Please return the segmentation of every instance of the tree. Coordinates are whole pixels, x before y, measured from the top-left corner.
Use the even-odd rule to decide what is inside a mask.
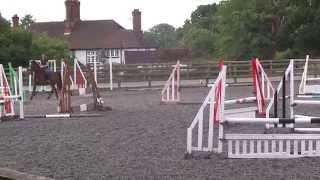
[[[320,55],[319,44],[320,46],[320,41],[318,37],[320,36],[320,17],[319,19],[320,11],[320,2],[312,0],[306,1],[297,1],[290,1],[287,8],[285,22],[283,27],[279,35],[279,51],[283,54],[282,58],[291,58],[298,57],[303,58],[306,54],[310,54],[314,57],[319,57]]]
[[[216,22],[215,24],[216,18],[217,6],[215,3],[210,5],[202,5],[197,8],[192,14],[190,20],[186,20],[182,28],[178,28],[177,33],[178,40],[180,46],[185,47],[192,49],[192,53],[193,57],[210,57],[213,55],[214,47],[215,43],[214,42],[215,36],[214,35],[216,31]]]
[[[268,18],[270,14],[270,9],[274,8],[272,4],[273,0],[262,1],[254,0],[248,0],[244,1],[238,0],[231,0],[229,1],[224,1],[219,5],[218,14],[216,41],[216,53],[221,57],[228,59],[233,59],[238,60],[249,59],[253,56],[256,56],[265,59],[273,58],[276,38],[279,29],[274,26],[273,22],[269,23]]]
[[[56,38],[51,38],[45,34],[42,34],[38,36],[34,36],[33,39],[31,49],[31,58],[34,59],[39,59],[41,56],[41,54],[46,54],[48,58],[54,59],[69,58],[70,58],[71,54],[67,42],[62,39]]]
[[[22,29],[14,29],[16,30],[11,30],[1,33],[0,34],[0,60],[1,64],[6,64],[10,62],[14,65],[27,65],[30,57],[30,50],[32,39],[32,34]]]
[[[176,32],[174,27],[168,24],[158,24],[150,29],[148,32],[145,32],[145,37],[150,40],[154,42],[161,48],[172,48],[176,47],[177,43],[176,38]]]
[[[1,12],[0,14],[0,33],[7,31],[11,30],[10,29],[10,25],[9,21],[8,21],[1,16]]]
[[[32,16],[33,15],[28,14],[26,15],[20,20],[21,22],[21,27],[25,29],[26,30],[28,30],[31,24],[35,23],[35,21]]]
[[[193,27],[186,32],[184,34],[180,42],[182,45],[191,49],[192,49],[192,55],[195,57],[199,57],[210,56],[210,55],[213,51],[213,36],[211,32],[209,30],[201,28]]]

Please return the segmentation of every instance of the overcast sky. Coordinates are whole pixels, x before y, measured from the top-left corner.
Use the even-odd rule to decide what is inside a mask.
[[[192,11],[196,9],[198,5],[209,4],[220,1],[221,0],[111,0],[80,0],[81,4],[81,20],[88,20],[113,19],[126,28],[132,29],[132,10],[136,8],[140,9],[142,12],[142,28],[146,30],[159,23],[168,23],[176,27],[183,26],[184,20],[190,17]],[[65,9],[64,0],[0,0],[0,11],[3,17],[11,20],[12,15],[17,14],[21,17],[26,14],[30,14],[35,18],[37,22],[52,21],[63,21],[65,18]]]

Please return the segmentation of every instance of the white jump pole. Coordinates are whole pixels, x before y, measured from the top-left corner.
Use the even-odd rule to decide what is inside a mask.
[[[299,94],[305,94],[306,83],[308,78],[308,67],[309,57],[311,56],[307,55],[306,58],[305,66],[304,67],[304,71],[302,75],[301,81],[299,87]]]

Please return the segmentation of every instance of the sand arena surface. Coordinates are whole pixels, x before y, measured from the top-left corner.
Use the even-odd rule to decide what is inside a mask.
[[[28,173],[59,179],[85,180],[90,179],[186,179],[192,180],[197,179],[293,179],[320,179],[320,158],[309,158],[282,160],[255,159],[249,160],[228,159],[223,155],[212,154],[209,159],[200,157],[189,160],[185,160],[187,129],[191,123],[200,105],[159,105],[160,99],[160,91],[118,91],[103,93],[105,103],[113,107],[113,111],[103,112],[104,117],[94,118],[62,119],[30,119],[23,121],[16,121],[4,122],[0,124],[0,167],[5,167]],[[26,104],[26,114],[36,114],[55,113],[57,101],[53,98],[46,101],[46,95],[37,95],[33,101]],[[202,101],[209,90],[208,88],[191,88],[182,90],[182,101]],[[233,97],[251,96],[252,87],[230,87],[227,93],[227,98],[231,92]],[[239,132],[248,133],[252,132],[263,133],[263,126],[230,126],[229,132]],[[300,114],[307,113],[320,114],[317,106],[305,106],[304,110],[300,110]],[[73,104],[92,101],[89,97],[73,97]]]

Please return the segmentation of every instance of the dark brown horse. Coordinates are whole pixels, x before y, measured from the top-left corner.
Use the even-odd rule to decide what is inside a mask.
[[[44,70],[40,68],[39,64],[35,61],[31,61],[31,64],[29,72],[33,74],[33,89],[30,98],[31,101],[36,94],[36,87],[39,86],[51,86],[51,91],[49,94],[48,99],[50,99],[54,91],[56,97],[58,100],[58,91],[60,91],[62,87],[62,85],[61,74],[58,72],[53,72],[51,76],[47,78],[46,79],[46,74]]]

